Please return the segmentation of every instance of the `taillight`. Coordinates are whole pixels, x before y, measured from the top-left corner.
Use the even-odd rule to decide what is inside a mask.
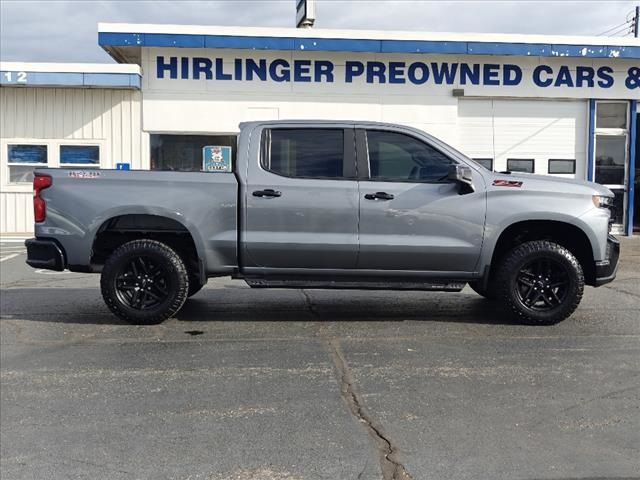
[[[40,195],[41,191],[52,186],[52,179],[50,176],[42,175],[35,175],[33,182],[33,195],[34,217],[35,222],[39,223],[44,221],[46,217],[46,205],[44,199]]]

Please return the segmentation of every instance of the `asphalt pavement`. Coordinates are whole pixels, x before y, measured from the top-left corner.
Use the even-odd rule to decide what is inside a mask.
[[[625,239],[618,280],[598,289],[587,287],[582,305],[571,318],[553,327],[517,326],[498,306],[465,289],[463,293],[334,291],[324,290],[252,290],[239,281],[215,279],[188,302],[178,316],[160,325],[147,327],[129,326],[110,314],[99,295],[99,276],[31,270],[24,264],[25,252],[20,243],[0,243],[0,479],[185,479],[278,480],[319,479],[640,479],[640,238]]]

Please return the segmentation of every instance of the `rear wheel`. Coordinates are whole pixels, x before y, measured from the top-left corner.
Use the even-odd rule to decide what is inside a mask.
[[[125,243],[113,252],[106,261],[101,275],[101,290],[105,302],[112,312],[120,318],[130,323],[139,324],[157,324],[177,313],[183,305],[189,292],[189,280],[187,270],[180,256],[166,244],[154,240],[142,239]]]
[[[497,292],[499,296],[515,315],[525,323],[538,324],[552,324],[564,320],[575,311],[582,298],[584,286],[584,275],[580,263],[570,251],[555,243],[548,241],[529,241],[517,247],[507,254],[498,270],[497,283]]]

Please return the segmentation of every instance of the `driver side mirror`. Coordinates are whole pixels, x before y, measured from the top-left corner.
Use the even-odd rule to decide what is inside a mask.
[[[464,194],[473,192],[474,190],[472,178],[472,169],[468,166],[457,164],[453,164],[449,166],[448,179],[457,183],[460,185],[460,194]]]

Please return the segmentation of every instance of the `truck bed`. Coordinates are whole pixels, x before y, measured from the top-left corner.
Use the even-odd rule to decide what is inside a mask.
[[[92,248],[91,238],[113,218],[130,215],[146,215],[171,218],[190,232],[201,258],[206,258],[206,264],[216,271],[227,271],[236,267],[237,253],[238,183],[233,173],[101,170],[75,168],[71,169],[37,169],[35,173],[51,176],[53,185],[40,193],[47,203],[46,221],[35,225],[36,236],[40,238],[55,237],[64,241],[67,267],[90,265]]]

